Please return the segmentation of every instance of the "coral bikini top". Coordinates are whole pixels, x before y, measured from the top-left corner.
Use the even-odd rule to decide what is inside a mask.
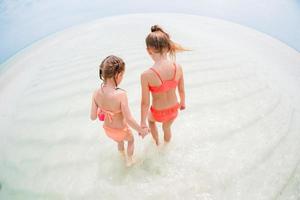
[[[163,81],[161,77],[157,71],[153,68],[150,68],[150,70],[152,70],[158,77],[161,81],[161,85],[159,86],[152,86],[148,85],[150,91],[153,93],[165,92],[169,90],[177,87],[178,83],[179,82],[175,80],[176,74],[176,66],[174,62],[174,74],[172,79],[171,80],[167,80]]]
[[[108,118],[111,123],[112,121],[112,119],[115,114],[123,112],[121,110],[115,111],[111,111],[104,109],[100,107],[99,106],[97,112],[98,118],[100,121],[104,121],[106,116]],[[103,89],[103,83],[101,86],[101,89]],[[116,88],[116,90],[119,89],[121,88]]]
[[[123,112],[121,110],[113,112],[113,111],[106,110],[102,108],[99,107],[97,112],[98,118],[100,121],[104,121],[106,116],[108,118],[111,123],[112,121],[112,119],[115,114]]]

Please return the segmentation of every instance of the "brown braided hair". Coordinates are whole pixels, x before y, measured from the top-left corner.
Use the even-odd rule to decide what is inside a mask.
[[[125,64],[123,60],[119,57],[112,55],[108,56],[101,62],[101,63],[99,67],[99,76],[101,80],[105,83],[107,79],[112,78],[113,78],[116,86],[117,88],[116,76],[120,73],[124,71],[125,71]]]

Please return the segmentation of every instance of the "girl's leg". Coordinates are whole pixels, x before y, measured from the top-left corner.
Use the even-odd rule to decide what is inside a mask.
[[[169,142],[171,138],[171,126],[174,120],[174,119],[163,123],[162,126],[164,134],[164,140],[165,142]]]
[[[154,140],[157,146],[159,145],[159,140],[157,127],[155,121],[152,116],[151,112],[149,112],[148,117],[148,122],[151,133]]]
[[[127,139],[127,153],[128,157],[131,157],[133,155],[134,149],[134,138],[132,134],[130,134],[130,135]]]
[[[120,152],[124,151],[124,141],[120,141],[122,142],[118,142],[118,149]]]
[[[134,150],[134,138],[132,134],[130,134],[130,135],[127,139],[127,153],[128,159],[126,164],[128,165],[126,166],[131,166],[133,164],[133,160],[132,158]]]
[[[118,142],[118,150],[121,156],[121,157],[125,158],[124,144],[124,141],[120,141],[122,142]]]

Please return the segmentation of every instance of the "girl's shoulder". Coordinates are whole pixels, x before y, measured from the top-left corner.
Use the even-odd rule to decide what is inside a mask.
[[[92,94],[92,98],[95,103],[96,101],[97,106],[98,104],[101,99],[101,94],[99,92],[99,87],[98,89],[94,89],[93,93]]]
[[[149,67],[149,68],[142,72],[142,76],[143,75],[151,74],[152,70],[150,69],[153,67]]]
[[[178,62],[173,62],[174,65],[179,69],[181,69],[182,68],[181,64],[177,63]]]
[[[116,93],[116,97],[122,104],[122,102],[126,104],[127,100],[128,102],[127,98],[127,94],[126,90],[125,90],[121,88],[116,88],[115,95]]]
[[[142,78],[140,79],[147,79],[150,75],[150,78],[153,72],[151,69],[151,67],[148,68],[148,69],[143,72],[142,72],[140,77]]]
[[[178,71],[181,75],[183,72],[181,64],[174,62],[174,64],[176,67],[177,73]]]
[[[99,96],[99,95],[101,91],[101,89],[99,88],[95,89],[94,88],[93,95],[94,99],[95,97]]]
[[[119,97],[123,97],[125,95],[126,97],[127,93],[126,90],[125,90],[121,88],[117,87],[115,91],[115,95]]]

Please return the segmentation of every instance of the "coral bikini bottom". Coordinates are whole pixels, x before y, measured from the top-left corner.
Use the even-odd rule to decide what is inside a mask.
[[[168,108],[162,109],[159,110],[154,108],[151,105],[150,110],[155,121],[162,122],[166,122],[176,118],[178,114],[178,108],[180,107],[179,103],[175,104],[175,105]]]
[[[127,140],[131,137],[132,133],[129,127],[126,126],[125,128],[113,128],[106,126],[103,125],[104,130],[107,136],[117,142],[121,142],[122,141]]]

